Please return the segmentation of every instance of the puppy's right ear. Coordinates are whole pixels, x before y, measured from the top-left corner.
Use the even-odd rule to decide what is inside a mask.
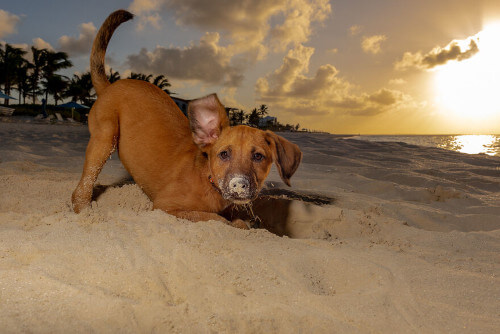
[[[286,185],[291,186],[290,179],[297,169],[302,159],[302,153],[300,149],[297,145],[274,133],[268,130],[265,133],[267,141],[271,147],[273,159],[278,170],[279,174]]]
[[[223,129],[229,126],[229,121],[224,107],[220,102],[216,94],[213,94],[191,101],[188,106],[188,115],[194,143],[201,148],[214,143],[219,137]]]

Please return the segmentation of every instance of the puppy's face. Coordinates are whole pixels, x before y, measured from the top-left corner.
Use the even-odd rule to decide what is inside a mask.
[[[211,173],[213,181],[220,191],[224,199],[239,204],[243,204],[255,199],[262,187],[264,181],[269,173],[273,160],[272,145],[272,140],[266,132],[253,128],[245,126],[238,126],[224,129],[218,139],[212,146],[208,154]]]
[[[222,194],[223,198],[237,204],[247,203],[254,199],[258,194],[273,162],[275,163],[283,181],[290,186],[290,179],[300,164],[302,154],[298,146],[279,136],[269,131],[264,131],[246,126],[240,126],[230,127],[226,112],[216,95],[213,94],[196,100],[191,101],[188,107],[188,114],[194,143],[207,155],[212,181]]]

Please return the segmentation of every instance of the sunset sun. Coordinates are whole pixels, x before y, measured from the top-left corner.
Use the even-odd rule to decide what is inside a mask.
[[[500,44],[498,38],[500,34],[500,22],[487,26],[471,39],[457,42],[462,49],[472,42],[476,43],[479,51],[471,57],[462,61],[454,61],[440,67],[435,74],[435,87],[436,101],[442,110],[448,115],[463,121],[468,120],[486,121],[500,111]]]

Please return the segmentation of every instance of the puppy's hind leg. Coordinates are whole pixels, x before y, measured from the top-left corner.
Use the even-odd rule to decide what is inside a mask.
[[[117,118],[112,119],[110,119],[89,121],[91,132],[91,137],[87,146],[84,166],[81,178],[77,186],[72,195],[72,200],[73,210],[78,213],[90,205],[92,197],[93,187],[95,182],[105,163],[116,147],[119,131]]]

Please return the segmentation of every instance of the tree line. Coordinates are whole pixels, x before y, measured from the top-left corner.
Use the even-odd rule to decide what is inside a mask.
[[[85,105],[91,106],[95,100],[96,95],[92,84],[90,72],[86,72],[82,74],[73,74],[72,78],[56,73],[59,71],[74,66],[67,53],[37,48],[31,45],[31,59],[26,59],[27,51],[6,43],[0,47],[0,85],[7,96],[16,91],[19,103],[26,104],[27,100],[35,104],[39,96],[47,100],[50,95],[53,99],[56,107],[59,101],[68,98],[72,101]],[[279,131],[295,131],[299,130],[300,125],[282,124],[274,118],[264,124],[261,120],[269,114],[267,105],[264,104],[248,113],[238,108],[228,108],[228,114],[232,125],[242,124]],[[132,72],[127,78],[147,81],[157,86],[168,94],[172,94],[169,89],[171,85],[165,76],[139,73]],[[111,83],[121,79],[120,73],[111,69],[107,75]],[[9,100],[5,99],[5,105],[9,105]]]
[[[62,99],[69,98],[75,102],[90,106],[95,99],[95,93],[92,85],[90,73],[74,74],[71,78],[55,73],[60,70],[69,68],[73,65],[67,53],[37,48],[31,45],[31,59],[26,59],[27,51],[6,43],[0,49],[0,84],[5,94],[10,95],[13,91],[17,91],[19,103],[26,104],[27,98],[34,105],[38,96],[48,100],[49,96],[53,97],[56,106]],[[159,75],[154,78],[152,74],[132,73],[129,78],[147,81],[159,87],[170,95],[169,87],[172,86],[164,75]],[[120,80],[120,74],[111,68],[107,78],[112,82]],[[5,99],[5,104],[9,105],[9,100]]]
[[[263,104],[256,108],[252,109],[251,113],[246,113],[244,110],[236,108],[228,108],[228,113],[231,126],[232,125],[237,125],[246,124],[255,127],[264,129],[268,129],[274,131],[298,131],[300,127],[300,124],[292,125],[294,124],[283,124],[278,121],[276,117],[267,120],[267,123],[262,121],[267,119],[265,119],[266,115],[269,115],[269,109],[267,105]]]

